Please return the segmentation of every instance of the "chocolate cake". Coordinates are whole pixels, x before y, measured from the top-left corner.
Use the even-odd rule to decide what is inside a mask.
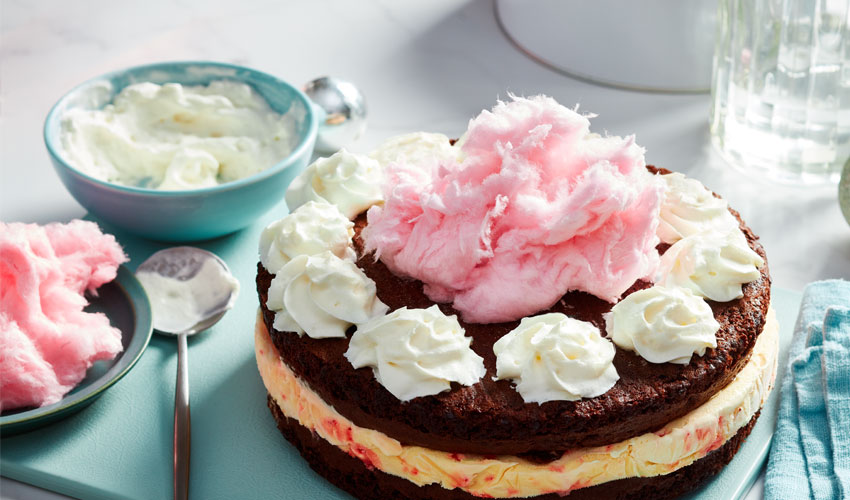
[[[741,296],[727,301],[704,299],[706,312],[717,324],[712,346],[688,353],[684,361],[650,362],[639,349],[616,346],[612,360],[618,379],[597,395],[532,401],[516,381],[499,376],[496,343],[519,329],[528,316],[507,321],[468,321],[466,312],[448,300],[435,300],[429,284],[391,269],[380,252],[373,253],[366,240],[374,218],[366,213],[373,200],[353,212],[348,203],[350,243],[346,249],[331,241],[323,259],[346,261],[364,281],[353,300],[372,290],[377,305],[366,306],[362,319],[331,322],[340,331],[317,335],[294,319],[300,298],[270,297],[275,277],[286,275],[289,284],[298,279],[310,257],[287,255],[277,274],[259,263],[256,282],[260,305],[255,334],[259,369],[269,392],[268,405],[280,430],[319,474],[358,498],[465,499],[483,497],[554,499],[569,494],[571,498],[673,498],[696,487],[730,461],[754,425],[775,376],[777,329],[770,306],[770,277],[763,247],[735,210],[722,208],[757,263],[750,278],[742,279]],[[482,361],[484,375],[471,384],[450,379],[445,389],[409,398],[388,387],[376,368],[356,367],[351,355],[352,337],[376,320],[408,310],[428,310],[456,321],[463,338],[471,339],[471,356]],[[583,290],[563,293],[550,307],[534,312],[535,317],[551,313],[590,324],[608,342],[613,303]],[[658,276],[632,280],[619,299],[660,286]],[[308,198],[336,204],[308,179],[299,182],[301,204]],[[421,148],[446,154],[438,138],[417,138]],[[654,246],[662,260],[672,247],[669,241]],[[670,175],[669,171],[648,166],[652,176]],[[309,242],[309,237],[296,232],[292,238]],[[354,187],[367,186],[360,178]]]
[[[744,297],[728,303],[710,303],[721,328],[718,334],[718,346],[684,367],[671,364],[652,365],[633,353],[618,348],[614,363],[621,378],[610,392],[591,400],[549,402],[541,405],[525,403],[507,380],[494,381],[495,369],[494,342],[516,327],[519,321],[484,325],[459,322],[473,340],[472,347],[485,361],[487,373],[478,384],[401,404],[365,369],[355,369],[343,359],[349,339],[311,339],[273,330],[273,313],[265,305],[272,275],[258,265],[257,287],[265,323],[284,362],[328,403],[358,425],[376,429],[404,443],[452,452],[487,454],[526,454],[549,457],[577,447],[604,445],[655,430],[706,402],[721,387],[725,387],[749,358],[749,353],[764,325],[770,298],[770,280],[767,264],[761,268],[762,278],[744,286]],[[377,296],[393,310],[403,307],[426,308],[435,304],[422,292],[422,283],[397,277],[370,255],[363,255],[360,234],[366,222],[362,214],[356,219],[354,244],[358,254],[357,265],[377,284]],[[586,293],[569,292],[550,310],[591,322],[604,330],[603,316],[613,305]],[[749,228],[741,224],[752,248],[764,257],[764,250]],[[651,285],[641,280],[632,286],[626,295]],[[448,304],[438,304],[445,315],[459,314]]]

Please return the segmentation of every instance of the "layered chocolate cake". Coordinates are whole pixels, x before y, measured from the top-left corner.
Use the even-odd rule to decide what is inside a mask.
[[[342,151],[309,167],[286,192],[292,214],[266,228],[261,239],[257,283],[260,305],[255,332],[257,363],[268,393],[268,405],[282,433],[321,475],[358,498],[595,498],[672,498],[697,486],[727,464],[750,431],[774,381],[778,330],[770,306],[770,279],[763,248],[736,212],[696,181],[646,165],[634,139],[591,135],[587,118],[544,97],[506,102],[472,120],[468,131],[456,145],[440,134],[413,134],[390,139],[367,157]]]

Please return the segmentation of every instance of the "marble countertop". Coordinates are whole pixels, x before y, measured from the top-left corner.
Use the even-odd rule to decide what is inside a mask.
[[[592,128],[618,135],[633,134],[646,151],[647,162],[686,173],[723,195],[760,237],[767,251],[775,286],[799,290],[812,280],[850,277],[850,228],[841,215],[835,187],[811,188],[779,185],[745,176],[729,167],[710,144],[708,126],[709,96],[653,94],[612,89],[571,79],[535,63],[514,47],[499,30],[490,1],[443,0],[426,2],[361,1],[255,1],[197,0],[132,2],[2,0],[0,20],[0,220],[34,222],[67,221],[85,214],[54,173],[42,139],[43,120],[53,103],[72,86],[105,72],[129,66],[167,60],[216,60],[254,67],[299,85],[321,75],[333,75],[355,81],[369,100],[369,125],[365,136],[349,148],[364,152],[391,135],[424,129],[459,137],[470,118],[510,93],[522,95],[547,94],[568,105],[580,102],[581,110],[597,114]],[[31,498],[39,492],[3,478],[0,486],[4,498]]]

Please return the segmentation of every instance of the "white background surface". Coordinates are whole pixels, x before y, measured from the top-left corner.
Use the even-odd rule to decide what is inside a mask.
[[[70,196],[54,173],[42,141],[42,122],[53,103],[72,86],[105,72],[129,66],[166,60],[215,60],[251,66],[299,85],[317,76],[335,75],[358,83],[369,103],[369,127],[365,136],[350,148],[364,152],[391,135],[418,130],[441,132],[456,138],[463,132],[469,119],[509,92],[522,95],[549,94],[565,105],[581,104],[581,110],[600,115],[591,124],[596,131],[620,135],[636,133],[637,143],[645,147],[647,162],[689,174],[724,196],[763,240],[775,286],[799,290],[812,280],[850,277],[850,228],[840,213],[835,187],[815,189],[776,185],[747,177],[728,167],[710,145],[708,134],[709,95],[675,96],[616,90],[573,80],[538,65],[514,48],[499,30],[490,1],[439,1],[419,2],[367,1],[214,1],[184,0],[179,2],[53,1],[0,0],[0,220],[34,222],[66,221],[86,213]],[[30,488],[5,479],[0,482],[3,498],[46,498]],[[760,489],[755,489],[748,498],[760,498]]]

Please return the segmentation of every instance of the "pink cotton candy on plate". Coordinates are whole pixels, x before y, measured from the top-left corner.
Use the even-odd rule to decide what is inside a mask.
[[[437,158],[430,164],[395,163],[387,168],[384,205],[371,207],[364,236],[367,250],[372,251],[395,273],[424,281],[426,294],[437,302],[451,302],[467,322],[487,323],[514,320],[548,309],[568,290],[581,290],[613,302],[638,279],[651,275],[658,263],[656,227],[663,190],[653,175],[646,170],[643,149],[636,145],[633,137],[605,137],[589,133],[589,119],[547,97],[540,96],[504,102],[472,119],[467,132],[457,146],[461,148],[460,162]]]
[[[42,406],[57,402],[83,379],[87,370],[95,361],[114,358],[122,350],[121,332],[109,324],[108,318],[100,313],[87,313],[82,310],[88,303],[82,294],[116,278],[118,265],[128,260],[113,236],[103,234],[95,223],[76,220],[68,224],[51,224],[42,227],[35,224],[0,223],[0,410],[31,406]]]

